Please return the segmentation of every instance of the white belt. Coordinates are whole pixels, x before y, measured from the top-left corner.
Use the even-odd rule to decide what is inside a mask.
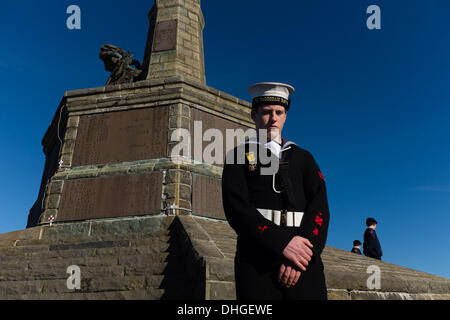
[[[261,209],[256,209],[267,219],[273,222],[278,225],[292,227],[299,227],[301,223],[304,213],[302,212],[296,212],[283,210]]]

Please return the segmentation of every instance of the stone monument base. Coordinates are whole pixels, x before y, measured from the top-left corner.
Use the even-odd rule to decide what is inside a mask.
[[[156,215],[91,220],[79,222],[62,222],[25,229],[0,235],[0,299],[50,300],[95,299],[142,299],[235,300],[234,263],[236,235],[226,221],[191,215],[174,216]],[[365,257],[327,246],[322,254],[328,290],[328,299],[335,300],[450,300],[450,280]],[[371,290],[367,289],[367,267],[375,264],[381,269],[381,290]],[[67,268],[74,265],[80,268],[81,281],[80,289],[68,289],[67,284]]]

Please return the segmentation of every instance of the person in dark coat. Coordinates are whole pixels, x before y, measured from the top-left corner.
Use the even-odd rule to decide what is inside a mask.
[[[377,221],[373,218],[369,218],[366,220],[366,224],[368,228],[365,230],[364,237],[363,252],[365,256],[381,260],[382,253],[381,246],[376,233],[375,229],[377,225]]]
[[[321,300],[327,299],[327,291],[321,254],[326,242],[329,220],[329,212],[324,177],[312,155],[293,142],[280,137],[290,104],[287,96],[295,90],[290,86],[277,83],[260,83],[249,88],[249,92],[254,96],[251,115],[258,129],[266,129],[268,136],[267,142],[256,139],[247,140],[245,144],[234,149],[227,156],[222,175],[222,187],[223,205],[226,217],[230,225],[237,233],[237,248],[235,258],[235,273],[236,295],[238,300],[316,299]],[[273,163],[278,163],[277,171],[266,173]],[[263,160],[262,154],[268,155],[271,160],[269,164]],[[239,163],[239,156],[245,160]]]
[[[353,253],[355,253],[361,255],[361,253],[360,248],[362,243],[358,240],[354,240],[353,243],[353,247],[351,251]]]

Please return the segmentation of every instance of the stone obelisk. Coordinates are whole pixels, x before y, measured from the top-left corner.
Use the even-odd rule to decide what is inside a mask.
[[[220,187],[221,165],[184,161],[172,161],[172,150],[179,142],[172,140],[172,133],[178,129],[187,129],[191,134],[192,149],[206,146],[202,139],[203,132],[212,128],[220,129],[224,138],[226,129],[248,128],[254,126],[249,116],[250,108],[249,103],[206,85],[203,48],[203,32],[204,22],[199,0],[156,0],[149,14],[150,24],[142,69],[144,80],[135,82],[66,92],[42,141],[46,161],[38,198],[29,214],[28,227],[49,223],[53,219],[53,223],[115,217],[168,214],[190,214],[224,219]],[[201,134],[194,139],[194,123],[201,124]]]
[[[203,36],[204,20],[199,0],[174,0],[168,1],[160,0],[156,0],[154,5],[149,14],[150,25],[147,42],[144,61],[144,72],[147,76],[147,80],[158,79],[164,79],[175,76],[180,76],[193,81],[205,84],[205,75],[203,41]]]

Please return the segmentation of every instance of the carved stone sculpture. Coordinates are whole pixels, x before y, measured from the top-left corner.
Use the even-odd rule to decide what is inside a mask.
[[[105,70],[111,72],[111,74],[107,81],[106,86],[111,85],[135,82],[139,80],[142,72],[142,67],[139,61],[132,59],[133,55],[129,52],[127,53],[122,49],[118,47],[108,44],[106,44],[101,47],[100,59],[104,62]],[[134,66],[135,68],[131,67]]]

